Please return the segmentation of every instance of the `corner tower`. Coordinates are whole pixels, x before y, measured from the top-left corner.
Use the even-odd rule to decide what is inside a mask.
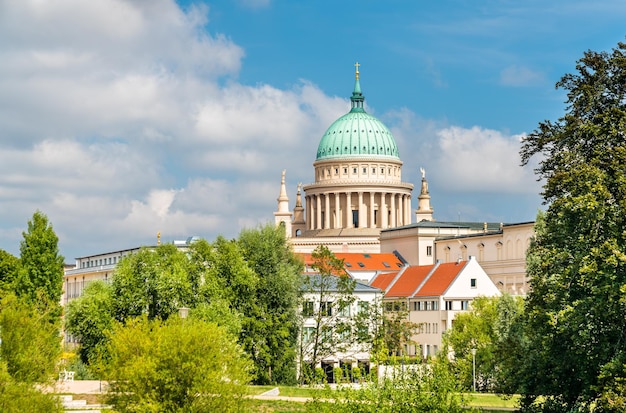
[[[402,164],[396,143],[389,129],[379,120],[365,111],[364,104],[365,98],[361,91],[359,67],[357,62],[350,111],[333,122],[321,138],[314,163],[315,182],[303,186],[305,205],[305,221],[294,227],[294,237],[315,238],[344,238],[341,245],[350,245],[350,237],[378,238],[381,229],[397,227],[410,224],[412,215],[411,202],[412,184],[402,182]]]

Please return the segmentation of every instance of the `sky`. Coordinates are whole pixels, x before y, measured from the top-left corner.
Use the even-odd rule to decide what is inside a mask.
[[[158,231],[163,243],[195,236],[213,240],[220,235],[234,239],[242,229],[272,223],[280,188],[281,170],[285,169],[290,208],[294,207],[297,184],[314,182],[313,165],[320,138],[333,121],[349,111],[356,61],[367,111],[383,121],[394,134],[403,163],[403,181],[419,185],[421,167],[426,170],[435,220],[444,221],[530,222],[543,207],[533,166],[520,167],[520,140],[545,120],[557,120],[566,112],[565,93],[554,85],[565,74],[575,72],[576,63],[586,50],[609,51],[625,38],[626,3],[604,0],[455,1],[373,0],[312,1],[256,0],[177,1],[171,0],[0,0],[0,248],[17,256],[28,221],[37,209],[47,215],[59,239],[60,252],[70,264],[74,258],[156,243]],[[414,191],[413,208],[417,207],[418,189]]]

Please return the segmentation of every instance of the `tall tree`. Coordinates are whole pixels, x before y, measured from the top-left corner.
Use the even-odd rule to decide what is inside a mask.
[[[260,384],[269,383],[294,383],[296,379],[295,370],[298,329],[298,319],[297,308],[299,304],[301,277],[303,263],[293,252],[286,239],[284,229],[273,225],[267,225],[257,229],[241,231],[238,240],[245,260],[258,277],[258,284],[255,290],[255,295],[244,320],[244,329],[246,333],[242,338],[243,347],[250,354],[255,365],[255,382]]]
[[[60,255],[58,245],[58,238],[46,215],[37,210],[28,222],[28,230],[22,233],[23,239],[20,244],[20,250],[21,268],[16,283],[16,291],[18,295],[27,297],[34,302],[44,300],[50,305],[60,306],[63,285],[64,263],[64,258]]]
[[[522,164],[528,164],[535,155],[541,156],[536,172],[544,183],[542,196],[548,206],[545,215],[537,220],[535,239],[528,250],[527,267],[532,289],[527,298],[527,316],[529,340],[525,370],[525,405],[540,404],[551,411],[570,411],[575,408],[586,410],[598,395],[598,378],[605,365],[626,360],[626,304],[623,299],[626,282],[626,119],[626,44],[620,43],[610,53],[589,51],[577,62],[576,73],[564,75],[556,86],[567,91],[567,109],[565,115],[556,121],[542,121],[536,130],[524,139],[521,152]],[[534,400],[536,395],[545,395],[543,402]]]

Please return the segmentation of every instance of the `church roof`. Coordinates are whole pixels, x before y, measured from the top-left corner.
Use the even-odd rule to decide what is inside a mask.
[[[364,97],[361,91],[358,67],[358,62],[354,90],[351,97],[351,110],[331,124],[322,137],[318,147],[316,161],[336,158],[367,157],[394,159],[399,160],[399,152],[395,141],[389,129],[377,118],[365,112],[363,105]]]

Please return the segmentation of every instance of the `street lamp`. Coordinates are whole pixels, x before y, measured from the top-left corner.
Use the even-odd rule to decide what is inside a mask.
[[[476,348],[472,348],[471,351],[472,355],[473,373],[473,391],[476,392],[476,366],[475,362]]]

